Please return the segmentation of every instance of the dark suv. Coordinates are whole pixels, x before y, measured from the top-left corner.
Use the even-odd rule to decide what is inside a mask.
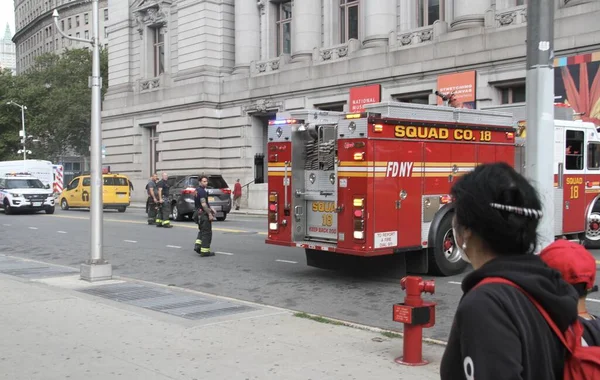
[[[195,210],[194,197],[194,193],[199,184],[200,175],[188,175],[173,185],[169,191],[169,197],[172,208],[172,215],[174,220],[180,221],[187,217],[191,218]],[[207,175],[208,181],[207,191],[209,198],[208,200],[210,205],[216,212],[216,219],[219,221],[224,221],[231,209],[232,204],[231,195],[231,190],[226,182],[221,175]]]

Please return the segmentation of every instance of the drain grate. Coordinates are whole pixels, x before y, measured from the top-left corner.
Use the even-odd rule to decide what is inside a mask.
[[[17,277],[32,279],[39,279],[43,278],[64,276],[70,274],[78,272],[77,270],[70,268],[55,266],[40,265],[39,263],[33,263],[4,257],[0,257],[0,273],[1,273]]]
[[[114,301],[192,320],[198,320],[225,316],[238,313],[254,311],[259,309],[254,307],[236,304],[228,301],[222,302],[215,299],[163,290],[152,286],[133,284],[112,284],[108,285],[98,285],[93,288],[81,289],[78,291],[91,295],[97,296]]]

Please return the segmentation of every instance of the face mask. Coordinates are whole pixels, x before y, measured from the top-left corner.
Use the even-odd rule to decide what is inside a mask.
[[[458,244],[457,239],[457,233],[454,227],[452,228],[453,232],[454,241],[456,248],[460,254],[462,260],[468,263],[472,263],[471,262],[463,248]],[[467,243],[463,242],[463,246],[466,246],[466,244]]]

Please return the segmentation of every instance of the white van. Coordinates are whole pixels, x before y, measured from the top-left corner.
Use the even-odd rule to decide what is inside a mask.
[[[17,160],[15,161],[0,161],[0,176],[4,176],[13,173],[26,173],[40,180],[44,185],[48,185],[50,190],[54,188],[54,172],[53,165],[50,161],[40,160]]]

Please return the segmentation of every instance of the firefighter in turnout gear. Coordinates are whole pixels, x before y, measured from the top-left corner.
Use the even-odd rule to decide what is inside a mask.
[[[210,249],[212,237],[212,222],[214,219],[214,212],[211,208],[208,202],[208,193],[206,190],[208,183],[208,178],[202,175],[199,182],[199,186],[196,190],[195,199],[194,198],[197,217],[197,221],[199,230],[195,244],[194,250],[202,257],[210,256],[214,256],[214,253]]]
[[[170,205],[168,197],[169,195],[169,186],[167,182],[168,177],[167,173],[163,172],[162,175],[162,179],[157,183],[158,193],[158,212],[156,218],[156,223],[157,227],[171,228],[173,227],[170,223]]]
[[[156,183],[158,179],[158,175],[156,173],[151,176],[150,180],[146,186],[147,193],[148,197],[148,224],[152,225],[156,223],[157,214],[158,196],[158,189]]]

